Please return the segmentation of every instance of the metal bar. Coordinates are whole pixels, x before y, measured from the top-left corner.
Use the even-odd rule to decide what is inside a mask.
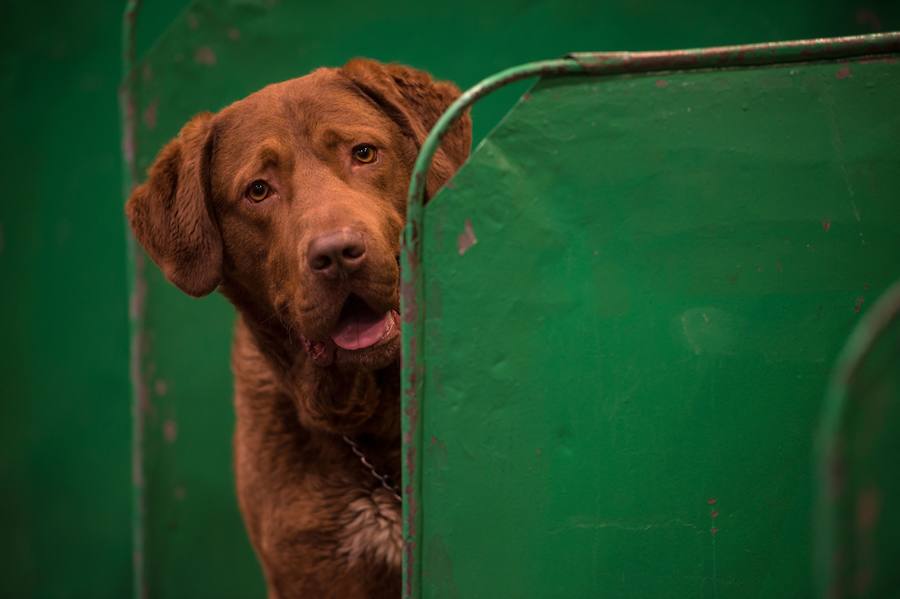
[[[586,74],[605,75],[620,73],[636,73],[666,70],[680,70],[742,67],[845,58],[874,54],[881,54],[900,50],[900,31],[891,33],[754,44],[668,51],[573,53],[568,56],[584,66]]]
[[[502,71],[483,80],[462,94],[438,120],[423,144],[412,173],[408,194],[407,219],[402,238],[402,259],[401,296],[403,361],[402,366],[403,494],[403,519],[405,546],[403,576],[403,597],[420,597],[421,569],[415,558],[415,537],[421,523],[420,468],[417,452],[421,446],[420,425],[422,412],[424,315],[423,271],[420,264],[424,241],[421,236],[424,219],[424,192],[427,175],[434,155],[447,131],[466,110],[479,99],[512,82],[527,78],[578,75],[598,76],[673,70],[732,68],[844,58],[900,52],[900,31],[882,34],[670,51],[575,53],[565,58],[524,64]]]
[[[143,255],[128,226],[124,225],[126,229],[127,259],[127,269],[129,282],[130,376],[132,387],[132,438],[131,447],[132,469],[132,553],[133,595],[135,599],[146,599],[147,593],[144,546],[146,510],[144,488],[144,418],[147,390],[143,374],[144,322],[144,302],[146,291],[144,272]],[[136,144],[136,79],[135,64],[136,60],[135,37],[137,17],[140,9],[140,0],[128,0],[123,14],[122,29],[123,50],[122,55],[122,76],[119,93],[122,135],[123,175],[123,196],[127,198],[138,178],[135,156]]]
[[[848,444],[852,442],[847,431],[848,414],[874,409],[872,401],[866,402],[853,392],[855,383],[865,362],[884,333],[900,320],[900,281],[896,281],[872,306],[852,332],[838,359],[829,384],[816,441],[815,456],[818,480],[816,503],[814,548],[815,566],[815,580],[821,596],[830,596],[840,578],[839,568],[835,564],[836,557],[848,548],[841,546],[839,530],[842,523],[838,505],[846,501],[844,489],[853,473],[848,465]]]
[[[420,595],[419,568],[414,559],[416,531],[420,521],[418,512],[419,496],[416,450],[420,445],[418,434],[420,414],[419,399],[423,382],[421,334],[424,314],[423,291],[421,283],[419,262],[421,255],[422,242],[420,234],[423,212],[422,195],[430,162],[442,139],[453,123],[469,106],[480,98],[511,82],[545,73],[569,74],[583,69],[572,60],[561,59],[531,63],[500,72],[466,91],[440,118],[424,143],[414,168],[410,187],[407,220],[402,239],[401,305],[402,323],[402,359],[401,388],[403,448],[403,526],[405,545],[403,560],[403,597],[415,597]]]

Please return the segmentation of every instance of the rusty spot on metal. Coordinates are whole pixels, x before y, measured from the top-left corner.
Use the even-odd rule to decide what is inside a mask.
[[[177,440],[178,432],[178,428],[176,420],[169,419],[164,422],[163,428],[163,432],[164,438],[167,443],[173,443]]]
[[[406,584],[406,597],[412,597],[413,574],[416,570],[415,563],[415,539],[417,530],[416,526],[417,510],[417,505],[413,482],[413,474],[415,470],[416,458],[416,447],[409,442],[406,456],[407,468],[409,475],[409,484],[404,488],[403,495],[408,514],[406,522],[407,526],[408,536],[405,540],[405,547],[407,563],[407,571],[411,574],[407,577]]]
[[[136,451],[132,451],[131,459],[132,463],[132,484],[135,488],[142,489],[144,484],[142,462],[140,453]]]
[[[209,46],[202,46],[197,48],[194,54],[194,60],[196,63],[208,66],[215,66],[217,62],[217,57],[214,51]]]
[[[122,151],[126,165],[133,168],[135,153],[134,126],[133,127],[136,111],[134,97],[128,90],[127,86],[123,86],[121,93],[121,103],[124,114],[123,119]]]
[[[475,245],[478,241],[473,229],[472,224],[470,219],[466,219],[463,230],[459,235],[457,239],[457,244],[458,252],[460,256],[464,255],[471,247]]]
[[[707,500],[707,504],[710,505],[714,505],[717,503],[717,499],[715,498],[710,498]]]
[[[874,488],[869,488],[859,493],[857,497],[856,512],[856,525],[861,532],[867,532],[873,530],[877,523],[881,512],[881,497],[879,491]]]
[[[415,323],[417,311],[416,300],[416,289],[414,284],[410,282],[405,283],[401,283],[401,293],[403,296],[405,304],[405,309],[401,315],[403,321],[407,323]]]
[[[232,27],[227,30],[227,37],[232,41],[237,41],[241,38],[240,30],[234,27]]]
[[[415,552],[415,544],[413,540],[407,539],[405,542],[405,549],[407,565],[407,570],[411,572],[414,568],[415,558],[414,560]],[[413,597],[412,588],[412,573],[406,578],[406,585],[404,597]]]
[[[158,396],[165,396],[168,389],[166,381],[162,379],[158,379],[155,381],[154,390]]]
[[[195,30],[199,27],[199,20],[197,16],[193,13],[189,13],[186,18],[187,23],[190,29]]]
[[[837,79],[842,80],[851,77],[852,75],[850,67],[845,65],[838,70],[835,75]]]
[[[655,83],[656,87],[660,88],[664,88],[668,86],[669,84],[667,80],[663,79],[657,79]]]
[[[404,303],[404,310],[401,316],[404,322],[409,323],[415,323],[418,311],[414,278],[411,277],[407,280],[401,280],[401,293]],[[418,271],[419,267],[419,258],[417,252],[416,243],[418,234],[414,223],[412,223],[412,231],[411,238],[405,246],[407,261],[406,265],[410,273],[414,273]]]
[[[865,300],[866,299],[862,296],[858,296],[855,301],[854,308],[854,312],[856,313],[860,313]]]
[[[153,99],[143,112],[142,119],[145,126],[149,131],[155,129],[157,123],[157,119],[158,99]]]
[[[129,315],[132,320],[137,320],[143,315],[145,305],[147,286],[144,274],[144,258],[140,253],[136,253],[134,258],[135,274],[134,287],[130,297],[129,308]]]
[[[822,227],[825,232],[829,231],[831,227],[831,221],[828,219],[822,219]]]
[[[410,529],[410,536],[415,536],[415,523],[414,513],[415,505],[414,494],[415,496],[412,480],[410,480],[410,483],[405,486],[404,493],[404,500],[408,502],[410,507],[410,519],[409,523]],[[408,476],[412,479],[414,475],[416,467],[416,450],[410,441],[410,448],[407,452],[406,457],[406,467]]]

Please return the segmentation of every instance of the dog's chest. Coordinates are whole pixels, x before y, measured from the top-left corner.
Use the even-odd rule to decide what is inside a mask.
[[[354,499],[346,507],[341,517],[342,525],[339,533],[339,552],[351,565],[361,560],[386,564],[391,567],[400,568],[402,560],[402,531],[401,506],[389,493],[382,489],[377,489],[371,493]]]

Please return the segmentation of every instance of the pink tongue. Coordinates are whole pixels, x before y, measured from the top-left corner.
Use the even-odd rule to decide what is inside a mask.
[[[391,313],[388,312],[381,316],[374,315],[369,318],[358,316],[349,317],[340,323],[331,337],[335,344],[343,349],[355,350],[369,347],[379,342],[385,335],[392,324]]]

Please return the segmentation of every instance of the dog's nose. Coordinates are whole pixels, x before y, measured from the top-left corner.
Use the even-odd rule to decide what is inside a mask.
[[[310,269],[313,273],[326,278],[336,278],[343,273],[350,274],[359,268],[366,261],[366,246],[364,237],[360,232],[349,229],[344,229],[330,233],[314,238],[309,245],[307,255],[307,262]]]

